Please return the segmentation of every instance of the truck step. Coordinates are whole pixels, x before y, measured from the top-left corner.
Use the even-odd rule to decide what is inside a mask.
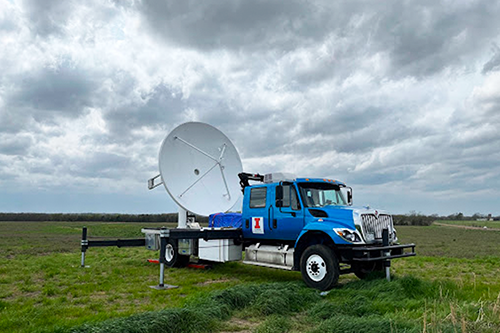
[[[243,261],[244,264],[254,265],[259,266],[273,268],[287,270],[292,270],[292,268],[291,266],[287,266],[274,264],[261,262],[249,261]]]

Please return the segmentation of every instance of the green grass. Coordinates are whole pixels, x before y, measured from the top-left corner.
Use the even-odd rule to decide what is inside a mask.
[[[210,293],[210,295],[193,300],[183,307],[163,310],[155,312],[143,313],[125,318],[110,320],[96,324],[83,325],[71,331],[76,333],[89,331],[106,333],[121,332],[147,332],[151,333],[158,332],[205,332],[217,330],[220,326],[221,321],[229,319],[236,310],[248,309],[255,316],[270,316],[278,314],[287,314],[297,311],[303,310],[305,306],[320,299],[318,293],[310,289],[305,288],[297,283],[256,284],[252,284],[234,287],[224,290]]]
[[[417,244],[418,256],[446,257],[455,258],[481,258],[493,256],[500,257],[500,231],[484,230],[471,230],[467,229],[432,225],[427,227],[413,226],[398,226],[397,228],[399,241],[404,243],[413,242]]]
[[[398,227],[398,236],[402,242],[416,242],[418,257],[393,260],[392,272],[396,280],[388,284],[385,280],[361,281],[351,275],[341,276],[339,287],[322,297],[315,291],[304,287],[299,273],[231,263],[216,265],[211,270],[181,269],[167,269],[165,283],[179,285],[178,289],[158,291],[148,287],[158,283],[159,266],[147,263],[146,258],[156,258],[159,254],[140,248],[91,248],[87,253],[87,269],[79,268],[81,226],[88,225],[90,237],[141,237],[140,228],[162,226],[158,224],[123,223],[1,222],[0,227],[0,332],[40,332],[78,330],[107,331],[116,326],[119,332],[134,332],[150,320],[165,332],[169,327],[191,332],[215,331],[236,332],[242,330],[261,332],[351,332],[422,332],[425,325],[427,332],[462,332],[462,326],[473,332],[499,332],[500,306],[498,299],[500,292],[500,232],[434,226],[426,227]]]
[[[72,330],[73,333],[88,332],[102,333],[125,332],[197,332],[238,331],[243,324],[248,327],[253,327],[253,332],[336,332],[340,333],[375,332],[457,332],[461,331],[486,332],[499,332],[500,326],[498,300],[480,300],[476,302],[470,302],[476,293],[461,288],[452,282],[431,282],[411,277],[401,277],[389,283],[383,279],[367,281],[351,281],[331,291],[323,298],[318,291],[306,288],[300,283],[246,284],[211,293],[188,303],[184,307],[139,314],[124,318],[105,321],[100,323],[83,325]],[[241,326],[232,326],[226,322],[239,323]],[[228,320],[232,317],[237,317],[240,321]]]
[[[164,292],[159,292],[148,287],[158,284],[159,266],[147,262],[147,258],[158,258],[158,253],[139,248],[91,248],[87,253],[86,268],[80,268],[80,247],[81,227],[85,224],[56,222],[44,223],[12,223],[2,222],[0,228],[0,331],[20,332],[49,330],[57,326],[69,327],[92,321],[100,321],[111,318],[128,316],[134,313],[182,306],[188,301],[210,291],[222,289],[242,283],[282,281],[300,281],[300,273],[273,270],[234,263],[215,265],[212,270],[174,269],[166,271],[165,283],[178,285],[180,288]],[[162,225],[123,223],[84,223],[88,226],[90,237],[141,237],[140,228],[147,226],[153,227]]]

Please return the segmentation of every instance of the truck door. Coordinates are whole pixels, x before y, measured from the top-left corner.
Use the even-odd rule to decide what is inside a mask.
[[[281,207],[275,207],[280,205],[274,205],[270,219],[270,225],[271,231],[275,239],[290,240],[296,240],[304,226],[304,213],[300,203],[295,185],[292,183],[282,183],[282,195],[283,195]],[[275,191],[274,192],[275,200],[279,198],[276,197],[276,187],[274,187]]]
[[[243,203],[248,202],[248,206],[244,208],[244,217],[245,221],[244,236],[246,238],[267,239],[272,237],[269,234],[270,231],[268,227],[269,213],[269,203],[268,186],[252,186],[247,193],[250,195],[247,202],[245,197]]]

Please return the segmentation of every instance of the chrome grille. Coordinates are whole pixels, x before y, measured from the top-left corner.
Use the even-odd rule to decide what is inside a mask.
[[[379,215],[378,218],[373,214],[362,214],[362,224],[363,232],[365,236],[369,233],[374,234],[376,239],[382,239],[382,232],[386,227],[389,231],[389,236],[391,240],[393,236],[393,223],[392,216],[383,214]]]

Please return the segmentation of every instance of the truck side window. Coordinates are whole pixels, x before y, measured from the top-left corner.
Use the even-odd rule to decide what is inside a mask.
[[[291,206],[292,210],[298,210],[300,209],[300,205],[298,199],[297,193],[295,187],[291,187]]]
[[[290,185],[283,185],[283,207],[290,207]]]
[[[283,206],[281,207],[292,207],[290,208],[294,210],[298,210],[300,209],[297,195],[295,187],[290,185],[283,185]]]
[[[260,187],[258,188],[252,188],[250,192],[250,208],[261,208],[266,207],[266,203],[267,189],[266,187]]]

